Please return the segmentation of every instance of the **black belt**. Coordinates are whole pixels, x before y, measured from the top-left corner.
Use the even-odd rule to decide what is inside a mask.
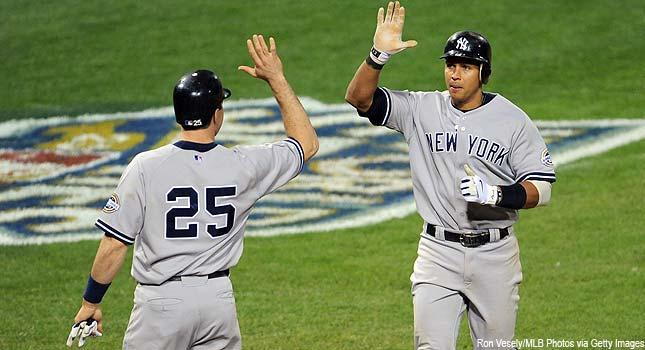
[[[462,233],[448,230],[444,230],[444,236],[445,240],[453,242],[458,242],[463,246],[469,248],[479,247],[480,246],[490,242],[490,231],[482,232]],[[436,229],[434,225],[426,224],[426,233],[436,238]],[[508,236],[509,232],[508,228],[499,229],[500,235],[500,240]]]
[[[182,276],[183,277],[207,277],[207,279],[212,279],[222,277],[229,276],[229,271],[227,268],[226,270],[218,271],[212,273],[207,275],[190,275],[178,276],[174,276],[170,278],[158,285],[156,284],[139,283],[139,284],[144,285],[151,285],[158,286],[167,282],[172,281],[181,281]]]

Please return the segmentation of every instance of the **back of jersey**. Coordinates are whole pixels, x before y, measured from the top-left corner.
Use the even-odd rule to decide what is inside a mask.
[[[140,283],[159,284],[176,275],[203,275],[227,269],[236,265],[242,253],[244,228],[253,206],[258,199],[285,184],[303,169],[303,149],[296,140],[290,138],[273,144],[238,147],[231,149],[215,144],[202,144],[183,141],[137,155],[123,173],[117,189],[108,202],[96,223],[104,232],[126,244],[135,244],[132,272],[133,277]]]

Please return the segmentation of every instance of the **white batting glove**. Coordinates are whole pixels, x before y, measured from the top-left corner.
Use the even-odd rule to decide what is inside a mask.
[[[467,164],[464,168],[468,176],[461,178],[461,192],[466,201],[482,204],[491,205],[497,204],[498,198],[498,186],[493,186],[486,183],[478,176],[474,172]]]
[[[378,64],[385,64],[390,56],[407,48],[415,47],[418,41],[410,40],[403,42],[401,38],[405,19],[405,8],[400,6],[400,2],[388,2],[387,12],[382,8],[379,9],[377,17],[377,26],[373,43],[373,48],[370,53],[370,57]]]
[[[92,319],[88,319],[74,324],[71,330],[66,343],[68,347],[72,346],[75,339],[78,335],[78,347],[82,347],[86,342],[86,338],[94,336],[99,337],[103,335],[98,330],[98,322]]]

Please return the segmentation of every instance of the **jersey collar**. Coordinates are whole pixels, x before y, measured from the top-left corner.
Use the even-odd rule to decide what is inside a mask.
[[[178,147],[185,150],[191,150],[201,152],[206,152],[216,147],[218,144],[214,142],[210,143],[199,143],[183,140],[181,140],[174,143],[174,146]]]
[[[464,114],[476,111],[482,109],[497,96],[497,94],[485,92],[483,92],[483,104],[473,109],[464,111],[453,106],[449,96],[448,94],[449,103],[450,107],[454,110],[459,112],[462,114]]]

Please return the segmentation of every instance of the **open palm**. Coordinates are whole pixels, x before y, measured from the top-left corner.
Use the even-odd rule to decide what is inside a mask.
[[[387,12],[382,8],[379,9],[377,17],[377,26],[374,38],[374,46],[377,50],[386,52],[392,54],[399,52],[407,48],[414,47],[418,44],[416,40],[401,41],[405,18],[405,8],[400,6],[400,4],[397,0],[396,2],[389,2],[387,8]]]

